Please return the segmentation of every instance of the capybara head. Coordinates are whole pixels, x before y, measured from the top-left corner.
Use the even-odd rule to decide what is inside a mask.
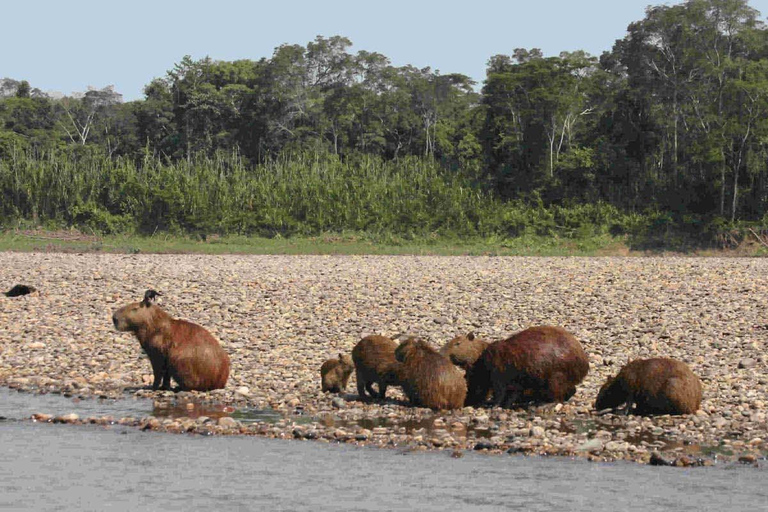
[[[475,337],[474,333],[471,332],[466,335],[461,335],[454,338],[445,344],[439,351],[442,355],[448,358],[456,365],[466,369],[471,366],[477,361],[488,346],[487,342]]]
[[[351,372],[354,368],[354,363],[352,359],[351,355],[347,354],[339,353],[339,361],[342,367],[349,370]]]
[[[156,313],[157,307],[155,304],[156,297],[162,295],[154,290],[147,290],[143,300],[138,302],[134,302],[124,306],[115,311],[112,318],[116,330],[121,331],[134,331],[141,327],[151,323],[152,319]]]
[[[626,401],[626,393],[621,390],[620,387],[616,381],[616,376],[608,378],[606,382],[601,387],[598,393],[595,403],[595,410],[602,410],[608,408],[616,408]]]

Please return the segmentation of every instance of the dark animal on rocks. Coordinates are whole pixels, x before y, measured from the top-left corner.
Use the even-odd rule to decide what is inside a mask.
[[[345,391],[351,374],[354,369],[354,364],[352,358],[348,355],[340,353],[338,358],[329,359],[323,363],[320,369],[321,375],[321,387],[323,392],[328,392],[339,393]]]
[[[7,292],[4,293],[8,297],[17,297],[27,295],[36,291],[36,288],[32,286],[18,284],[13,287]]]
[[[468,373],[469,379],[467,405],[478,405],[485,401],[489,390],[493,390],[494,405],[503,406],[508,402],[517,403],[522,401],[549,402],[564,402],[575,394],[576,387],[588,373],[589,367],[588,357],[581,345],[571,333],[559,327],[549,326],[539,326],[526,329],[506,339],[493,342],[487,347]]]
[[[228,379],[230,368],[230,359],[218,342],[207,330],[196,324],[187,321],[172,318],[154,302],[159,293],[153,290],[147,290],[142,301],[129,304],[116,310],[113,315],[113,322],[116,329],[123,332],[132,332],[137,338],[150,360],[154,374],[153,389],[170,389],[172,378],[178,383],[180,390],[192,390],[205,391],[224,388]]]
[[[395,367],[396,380],[400,383],[405,394],[413,405],[435,409],[455,409],[463,407],[467,392],[467,386],[461,372],[453,365],[449,359],[442,355],[422,340],[411,338],[401,343],[395,351],[395,356],[400,365]]]
[[[393,379],[394,374],[391,370],[397,363],[394,354],[398,344],[390,338],[379,335],[370,335],[361,339],[352,350],[352,357],[355,368],[358,394],[363,401],[369,398],[384,398],[388,385],[398,385]],[[373,384],[378,384],[378,393],[373,388]]]
[[[616,376],[609,378],[599,391],[595,404],[597,411],[609,408],[615,409],[626,403],[625,413],[641,415],[670,414],[693,414],[699,409],[702,398],[702,386],[700,380],[685,363],[669,358],[634,359],[623,367]]]

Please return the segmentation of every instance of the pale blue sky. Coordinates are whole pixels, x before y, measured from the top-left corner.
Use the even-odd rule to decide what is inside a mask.
[[[0,77],[28,80],[33,87],[67,93],[114,84],[127,100],[143,98],[142,88],[153,78],[161,76],[187,53],[196,59],[206,56],[221,60],[254,59],[271,56],[275,47],[283,43],[304,44],[318,36],[344,35],[353,41],[352,53],[362,49],[383,53],[396,65],[430,66],[444,73],[465,73],[481,83],[488,58],[498,53],[509,54],[516,48],[540,47],[547,56],[582,49],[596,56],[611,48],[615,40],[624,36],[628,23],[644,18],[645,6],[680,3],[642,0],[476,0],[472,1],[334,0],[211,1],[135,0],[124,2],[82,0],[56,1],[31,0],[21,1],[1,0],[3,48],[0,52]],[[750,0],[750,5],[761,12],[761,20],[768,14],[768,0]]]

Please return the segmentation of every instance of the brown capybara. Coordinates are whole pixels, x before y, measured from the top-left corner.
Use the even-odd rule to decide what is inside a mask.
[[[142,301],[129,304],[118,309],[113,315],[113,324],[118,331],[134,333],[150,360],[154,374],[153,389],[170,389],[171,377],[177,382],[181,390],[194,390],[203,391],[224,388],[228,378],[230,367],[229,357],[212,335],[202,327],[187,321],[172,318],[153,302],[159,293],[148,289]]]
[[[453,365],[449,359],[442,355],[422,340],[410,338],[399,345],[395,351],[395,357],[401,364],[395,367],[396,379],[402,387],[405,394],[413,405],[437,409],[454,409],[463,407],[467,392],[466,382],[461,372]]]
[[[692,414],[698,410],[702,399],[702,386],[700,380],[685,363],[669,358],[652,358],[634,360],[623,367],[615,377],[610,377],[601,388],[595,403],[595,409],[617,408],[626,403],[625,413],[641,415],[670,414]]]
[[[321,376],[321,387],[323,392],[328,392],[339,393],[345,391],[351,374],[354,368],[354,364],[352,358],[348,355],[340,353],[338,358],[330,359],[324,362],[320,368]]]
[[[455,337],[444,345],[440,350],[440,354],[450,359],[456,365],[466,370],[474,365],[488,346],[487,342],[479,338],[475,337],[474,333],[470,332],[466,336],[462,335]]]
[[[397,363],[394,350],[398,347],[398,343],[387,337],[379,335],[370,335],[361,339],[352,350],[352,357],[355,369],[358,393],[361,399],[374,398],[385,398],[386,389],[390,384],[395,385],[394,374],[391,370]],[[372,384],[378,384],[378,393],[374,391]]]
[[[589,369],[588,357],[581,345],[572,334],[562,328],[551,326],[539,326],[526,329],[506,339],[491,343],[472,367],[469,375],[467,405],[478,405],[485,401],[489,390],[493,390],[494,405],[503,406],[508,402],[517,403],[524,399],[539,402],[565,402],[575,393],[577,384],[583,380]]]
[[[440,354],[450,359],[452,363],[464,370],[465,374],[465,378],[468,387],[471,377],[471,372],[476,362],[489,345],[488,342],[476,337],[471,331],[466,335],[461,335],[457,336],[445,344],[440,350]]]
[[[18,284],[13,286],[9,291],[3,293],[8,297],[17,297],[27,295],[36,291],[35,287],[28,285],[24,285]]]

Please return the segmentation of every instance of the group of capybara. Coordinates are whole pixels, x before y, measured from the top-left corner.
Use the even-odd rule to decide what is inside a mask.
[[[551,326],[539,326],[526,329],[505,339],[489,343],[470,334],[454,338],[438,351],[422,340],[411,337],[400,343],[384,336],[374,335],[365,337],[353,348],[351,362],[346,354],[327,361],[321,367],[322,391],[343,391],[353,368],[356,373],[358,393],[361,399],[384,399],[388,386],[400,386],[412,405],[437,409],[452,409],[468,406],[481,406],[491,398],[494,405],[505,407],[513,404],[563,402],[573,396],[589,370],[588,356],[576,338],[563,328]],[[601,387],[595,405],[596,410],[615,409],[625,405],[624,412],[638,414],[689,414],[698,410],[703,396],[699,378],[682,362],[667,358],[652,358],[631,361]]]
[[[322,392],[344,392],[352,372],[356,374],[358,396],[363,400],[384,399],[389,386],[399,386],[411,404],[434,409],[454,409],[466,406],[481,406],[491,399],[494,405],[505,407],[513,404],[563,402],[571,398],[589,371],[588,356],[576,338],[563,328],[551,326],[535,326],[504,339],[489,343],[470,334],[454,338],[438,351],[423,340],[411,336],[399,343],[385,336],[372,335],[362,338],[353,349],[351,356],[344,354],[324,362],[320,368]],[[172,318],[155,303],[159,292],[147,290],[142,300],[125,305],[114,312],[112,320],[116,329],[133,333],[150,360],[154,376],[153,389],[170,389],[172,378],[180,389],[206,391],[225,387],[230,371],[230,358],[214,337],[204,328],[194,323]],[[682,362],[667,358],[637,359],[625,365],[616,376],[610,377],[600,389],[594,406],[598,410],[624,408],[624,412],[642,415],[659,414],[689,414],[698,410],[702,397],[702,388],[699,378]],[[13,296],[34,291],[33,287],[16,287],[5,295]]]

